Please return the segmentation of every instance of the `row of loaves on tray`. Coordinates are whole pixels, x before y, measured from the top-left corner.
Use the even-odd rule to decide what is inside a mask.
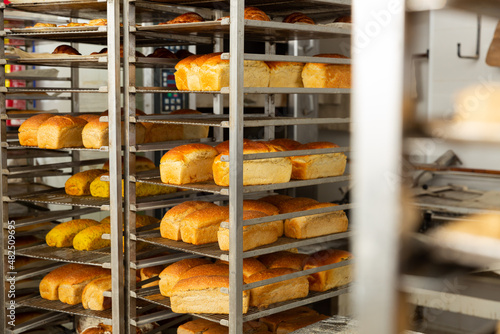
[[[100,116],[108,116],[107,111],[99,115],[89,114],[85,114],[74,117],[69,115],[39,114],[31,117],[21,124],[18,135],[21,146],[36,146],[49,149],[74,148],[84,147],[94,149],[98,149],[109,144],[109,123],[100,121]],[[180,140],[199,139],[208,137],[209,127],[205,126],[170,124],[150,123],[136,123],[136,144]],[[195,110],[185,109],[170,112],[171,114],[178,115],[192,114],[197,115],[202,113]],[[124,124],[122,121],[122,125],[121,134],[123,143],[125,134]],[[137,110],[135,115],[145,115],[143,111]]]
[[[183,59],[194,54],[189,51],[185,49],[178,50],[176,54],[165,48],[161,47],[155,49],[153,53],[149,54],[147,57],[152,58],[158,58],[179,59]],[[82,55],[79,51],[72,46],[63,44],[56,47],[52,53],[53,54]],[[106,47],[97,52],[93,52],[89,55],[96,55],[107,54],[108,51]],[[138,57],[146,57],[146,56],[139,51],[135,51],[135,56]],[[123,46],[120,46],[120,57],[123,58],[124,53]]]
[[[244,60],[244,87],[260,87],[321,88],[351,88],[351,66],[347,64],[336,64],[310,63],[265,61]],[[178,90],[185,91],[219,91],[223,87],[229,87],[229,60],[221,58],[221,52],[202,55],[192,55],[178,62],[176,66],[175,79]],[[337,54],[320,54],[315,57],[347,59],[347,57]]]
[[[229,186],[229,162],[223,161],[222,157],[229,154],[229,142],[226,141],[214,147],[204,144],[189,144],[176,147],[164,154],[160,162],[160,169],[161,181],[166,184],[179,185],[213,180],[218,186]],[[243,161],[243,185],[260,185],[289,182],[291,178],[303,180],[342,175],[345,171],[347,158],[343,152],[318,154],[250,160]],[[243,154],[268,153],[284,151],[338,148],[336,144],[328,142],[315,142],[304,144],[288,139],[279,139],[268,142],[262,141],[255,141],[244,139]]]

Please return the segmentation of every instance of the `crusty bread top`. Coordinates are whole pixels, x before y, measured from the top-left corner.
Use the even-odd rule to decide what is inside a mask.
[[[49,281],[47,282],[54,281],[59,281],[59,282],[66,278],[69,274],[76,272],[84,272],[86,269],[94,267],[89,265],[77,264],[71,263],[55,269],[50,272],[46,275],[44,277],[41,281]]]
[[[297,141],[291,139],[285,138],[281,138],[279,139],[275,139],[270,141],[270,143],[277,146],[281,146],[284,150],[295,150],[299,145],[300,147],[301,143]]]
[[[203,319],[196,319],[181,325],[178,328],[180,332],[181,328],[183,331],[192,333],[194,334],[203,333],[210,328],[220,326],[220,325],[211,321]]]
[[[178,59],[184,59],[194,54],[186,49],[181,49],[177,51],[176,52],[175,54]]]
[[[323,266],[340,262],[346,260],[350,259],[354,256],[350,252],[342,250],[334,249],[328,249],[322,250],[317,252],[310,255],[306,262],[304,266],[304,270],[307,269],[320,266]]]
[[[274,71],[280,69],[285,69],[296,68],[300,71],[304,65],[304,63],[296,62],[292,62],[272,61],[267,61],[266,63],[271,71]]]
[[[176,110],[169,113],[171,115],[176,115],[193,114],[202,114],[202,113],[196,110],[190,109],[178,109],[180,110]]]
[[[229,62],[229,59],[222,59],[220,54],[217,54],[205,60],[202,65],[203,68],[209,68],[215,66],[217,66],[223,64],[228,66]]]
[[[220,154],[229,152],[229,140],[227,140],[215,146],[215,148],[219,153]],[[250,142],[251,140],[244,138],[243,141],[243,143]]]
[[[177,292],[196,290],[201,290],[217,288],[223,288],[221,287],[229,288],[229,276],[196,276],[198,277],[193,277],[185,279],[180,280],[173,288],[173,295]]]
[[[211,263],[210,261],[202,258],[194,258],[192,259],[185,259],[174,263],[168,266],[161,272],[159,276],[161,279],[169,276],[180,277],[181,274],[192,268],[197,266]]]
[[[195,22],[203,22],[204,18],[198,14],[194,12],[188,12],[183,14],[167,22],[167,24],[188,23]]]
[[[307,68],[311,69],[318,70],[322,69],[326,67],[327,68],[331,66],[335,66],[336,67],[341,66],[350,67],[350,65],[348,64],[336,64],[316,63],[307,63],[304,68],[304,70]],[[342,59],[348,59],[350,58],[339,54],[319,54],[314,56],[315,57],[333,58]]]
[[[216,53],[211,53],[203,55],[200,56],[193,60],[193,64],[198,66],[200,67],[209,59],[216,56],[220,56],[222,53],[223,52],[218,52]]]
[[[306,209],[301,209],[307,206],[314,205],[320,203],[316,200],[311,198],[301,197],[295,197],[297,198],[292,198],[288,200],[285,200],[281,202],[276,205],[278,207],[280,214],[282,214],[299,211],[304,210]]]
[[[54,117],[56,115],[51,114],[43,113],[45,114],[40,114],[33,116],[29,118],[21,124],[19,128],[19,132],[21,132],[38,129],[40,125],[50,118]]]
[[[297,272],[299,270],[295,270],[290,268],[274,268],[272,269],[268,269],[255,274],[246,279],[245,282],[247,284],[253,283],[255,282],[280,276]]]
[[[254,258],[246,258],[244,259],[243,260],[243,274],[244,278],[247,278],[251,276],[256,273],[263,271],[267,269],[265,265],[261,262],[258,260]],[[223,263],[228,265],[230,263],[229,262],[221,260],[217,260],[216,263]]]
[[[178,70],[182,68],[190,68],[193,61],[199,57],[204,56],[202,55],[191,55],[181,60],[176,64],[175,69]]]
[[[283,21],[285,23],[294,23],[298,22],[300,23],[315,24],[314,20],[308,16],[302,13],[298,12],[295,12],[285,17]]]
[[[243,220],[247,220],[256,218],[260,218],[268,216],[268,215],[264,213],[259,211],[255,211],[247,210],[248,211],[243,211]],[[229,215],[225,221],[225,222],[229,222]],[[244,226],[243,229],[247,228],[247,226]]]
[[[169,50],[165,48],[159,47],[160,48],[156,48],[153,53],[150,54],[146,57],[161,58],[166,58],[177,59],[176,55],[172,52]]]
[[[193,144],[189,144],[178,146],[172,149],[165,153],[160,161],[160,164],[163,164],[167,162],[174,161],[186,161],[187,157],[186,155],[191,154],[202,154],[207,157],[215,157],[218,153],[216,149],[211,146],[204,144],[198,143]]]
[[[275,215],[279,214],[279,209],[275,206],[271,204],[264,201],[258,200],[243,200],[243,210],[246,211],[258,211],[262,212],[267,215]]]
[[[78,284],[97,277],[107,275],[111,275],[111,271],[107,269],[101,267],[91,266],[87,266],[87,268],[83,268],[82,270],[78,270],[66,273],[66,275],[61,282],[61,284],[69,285]]]
[[[259,261],[260,261],[268,268],[290,268],[298,270],[302,270],[305,263],[309,256],[307,254],[303,254],[295,253],[287,251],[280,251],[274,253],[266,254],[259,257]]]
[[[84,129],[87,131],[89,129],[94,129],[100,131],[107,129],[108,129],[109,126],[108,122],[100,122],[100,116],[94,116],[92,117],[87,119],[87,122],[89,123],[86,124]]]
[[[46,127],[55,126],[59,128],[68,128],[79,127],[83,127],[88,123],[85,120],[80,118],[67,115],[61,116],[57,116],[51,117],[41,124],[39,129]]]
[[[352,23],[352,18],[349,14],[348,16],[342,16],[335,19],[335,22],[344,23]]]
[[[260,198],[259,200],[262,201],[269,203],[277,207],[278,207],[279,203],[293,198],[293,197],[286,195],[282,195],[278,194],[276,195],[271,195]]]
[[[218,263],[216,264],[207,264],[194,267],[183,273],[180,278],[183,279],[199,276],[229,276],[229,265],[222,263]]]
[[[277,152],[282,150],[281,148],[265,142],[261,142],[248,140],[249,141],[244,141],[243,148],[243,154],[267,153],[272,152]],[[229,155],[229,150],[224,151],[224,147],[220,147],[217,151],[222,151],[215,159],[216,162],[220,161],[223,155]]]
[[[84,288],[83,294],[88,289],[90,289],[94,287],[100,289],[107,291],[111,290],[112,279],[112,275],[107,275],[94,279],[86,285],[85,290]]]
[[[89,21],[88,24],[90,26],[103,26],[107,25],[107,19],[103,19],[101,18],[99,19],[94,19]]]
[[[140,269],[140,274],[141,280],[145,280],[155,276],[159,276],[159,274],[163,271],[164,267],[163,265],[159,265],[157,266],[149,267]]]
[[[250,20],[269,21],[271,21],[269,17],[266,13],[259,9],[255,7],[246,7],[244,11],[244,18]]]
[[[60,45],[56,47],[52,53],[53,54],[61,54],[78,55],[82,55],[76,49],[69,45]]]
[[[80,114],[82,115],[77,115],[76,117],[86,120],[87,122],[91,122],[90,121],[95,119],[99,119],[99,115],[93,114]]]
[[[136,113],[135,113],[137,116],[146,115],[145,112],[137,108],[136,109]],[[110,111],[106,110],[99,115],[101,116],[108,116],[109,112]],[[121,116],[125,115],[124,114],[124,110],[122,107],[120,110]]]
[[[224,206],[219,206],[215,207],[210,207],[195,211],[187,216],[185,218],[183,222],[185,226],[189,226],[195,228],[203,228],[207,226],[213,225],[215,223],[219,223],[228,219],[229,219],[229,208]]]
[[[163,218],[164,220],[171,219],[176,219],[177,216],[183,217],[187,214],[184,213],[188,212],[191,213],[198,210],[209,207],[217,207],[217,205],[213,203],[202,201],[187,201],[173,207],[167,211]]]

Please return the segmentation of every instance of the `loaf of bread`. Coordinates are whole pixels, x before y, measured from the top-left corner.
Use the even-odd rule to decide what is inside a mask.
[[[70,177],[65,183],[65,190],[66,194],[75,196],[79,196],[90,195],[90,185],[95,178],[99,177],[107,172],[103,169],[92,169],[77,173]]]
[[[170,298],[172,311],[176,313],[201,313],[224,314],[229,314],[229,294],[222,293],[220,288],[229,288],[229,277],[225,276],[198,276],[179,281],[174,287]],[[249,304],[249,295],[247,291],[243,291],[243,313],[247,313]]]
[[[85,309],[89,309],[95,311],[100,311],[105,310],[111,308],[111,298],[103,296],[105,291],[111,291],[112,283],[112,279],[111,275],[107,275],[93,280],[84,287],[82,294],[82,304]]]
[[[316,311],[307,307],[303,306],[296,308],[292,309],[260,318],[259,321],[266,325],[269,330],[273,333],[277,333],[278,327],[281,323],[285,323],[297,319],[307,318],[320,315]]]
[[[193,277],[202,276],[229,276],[229,265],[222,263],[216,263],[214,264],[207,264],[194,267],[183,273],[180,278],[181,280]]]
[[[203,319],[199,318],[201,319],[196,319],[185,323],[179,326],[177,330],[177,334],[201,334],[206,333],[209,329],[221,327],[221,325],[211,321]]]
[[[87,122],[83,119],[66,115],[68,116],[55,116],[48,119],[39,126],[37,136],[38,148],[59,149],[68,147],[71,148],[76,148],[83,147],[82,136],[82,131]]]
[[[201,89],[204,91],[219,91],[224,87],[229,87],[229,60],[221,59],[221,55],[217,55],[210,58],[204,62],[199,71],[200,75]],[[264,61],[244,60],[244,87],[269,87],[269,68]]]
[[[169,297],[171,296],[173,287],[175,286],[180,279],[181,275],[190,269],[201,265],[210,264],[210,261],[202,258],[196,258],[192,259],[187,259],[179,261],[168,266],[159,274],[160,280],[159,286],[160,292],[163,296]]]
[[[309,292],[309,283],[307,277],[303,276],[251,289],[250,292],[250,306],[262,307],[266,307],[271,304],[294,299],[306,297]],[[298,271],[288,268],[277,268],[273,269],[269,269],[253,275],[244,282],[248,284],[284,275],[293,273]]]
[[[177,59],[177,58],[174,53],[169,50],[165,48],[156,48],[153,53],[150,54],[146,57],[158,58],[162,58]]]
[[[212,53],[203,55],[194,59],[190,65],[189,69],[187,73],[187,79],[188,89],[192,91],[198,91],[202,90],[200,70],[203,64],[209,59],[216,56],[220,56],[221,52],[217,53]]]
[[[44,277],[41,281],[39,287],[40,296],[45,299],[50,300],[59,300],[59,295],[58,290],[61,283],[70,273],[78,272],[82,272],[90,266],[79,264],[75,264],[71,263],[55,269],[46,275]]]
[[[85,23],[69,22],[68,24],[64,25],[60,25],[57,27],[75,27],[85,26],[89,25]]]
[[[275,215],[279,214],[279,209],[275,206],[269,203],[263,201],[257,200],[243,200],[243,210],[246,211],[258,211],[264,213],[264,214],[269,216],[271,215]]]
[[[291,199],[281,201],[277,206],[279,210],[279,213],[282,214],[299,211],[304,207],[308,205],[312,205],[320,203],[316,200],[311,198],[301,197],[297,197],[295,198],[289,198]]]
[[[183,140],[207,138],[209,133],[209,126],[182,124],[182,138]],[[171,112],[170,115],[184,115],[189,114],[198,115],[203,114],[197,110],[187,109],[182,109]]]
[[[294,218],[286,219],[284,225],[284,232],[287,237],[299,239],[311,238],[334,233],[338,233],[347,231],[348,225],[348,220],[344,211],[333,211],[335,212],[324,213]],[[298,211],[310,210],[336,206],[336,204],[328,203],[320,203],[305,206],[297,210]]]
[[[93,114],[80,114],[75,117],[77,117],[82,119],[88,122],[91,120],[96,119],[94,118],[99,118],[99,115]]]
[[[302,71],[305,63],[293,62],[288,62],[270,61],[265,63],[269,66],[269,87],[287,87],[296,88],[304,87],[302,80]]]
[[[104,146],[109,146],[109,126],[108,122],[100,122],[98,117],[94,117],[86,124],[82,131],[82,139],[84,147],[89,148],[98,149]],[[146,129],[142,123],[136,123],[136,144],[140,144],[144,143],[146,134]],[[121,123],[121,132],[122,142],[126,141],[125,140],[125,134],[124,122]]]
[[[163,270],[164,270],[164,266],[163,265],[160,265],[151,267],[143,268],[139,269],[139,273],[141,281],[149,280],[150,279],[154,277],[158,277]],[[159,285],[159,280],[158,280],[142,285],[142,288],[145,288]]]
[[[166,212],[161,221],[160,230],[162,238],[165,238],[178,241],[181,240],[181,234],[180,230],[183,223],[184,218],[193,212],[202,209],[210,207],[216,207],[218,206],[210,202],[198,201],[187,201],[175,206]]]
[[[91,20],[88,22],[88,26],[106,26],[107,24],[107,19],[104,19],[100,18],[102,19],[95,19]]]
[[[53,54],[60,54],[77,55],[82,55],[76,49],[68,45],[60,45],[56,47],[52,53]]]
[[[154,196],[164,194],[172,193],[177,191],[176,188],[159,185],[140,182],[136,182],[136,189],[135,193],[137,197]],[[102,181],[99,176],[91,182],[90,187],[90,192],[93,197],[97,197],[108,198],[110,195],[110,185],[109,181]],[[124,182],[122,179],[122,196],[124,196]],[[110,173],[106,173],[102,175],[107,175]]]
[[[314,25],[315,23],[313,19],[312,19],[308,16],[302,13],[298,12],[293,12],[295,13],[290,14],[284,18],[283,22],[286,23],[301,23],[310,24]]]
[[[268,15],[264,12],[261,10],[255,7],[246,7],[244,11],[244,18],[248,20],[270,21],[271,21]]]
[[[272,158],[252,160],[245,160],[243,163],[243,185],[258,185],[280,183],[289,182],[292,168],[291,161],[288,157],[281,157],[279,158]],[[213,165],[213,175],[215,183],[220,186],[229,186],[229,162],[221,161],[222,153],[215,158]],[[265,143],[249,141],[244,143],[243,154],[263,153],[274,152],[277,150]]]
[[[345,266],[319,272],[308,276],[311,291],[324,291],[350,283],[352,280],[352,265]],[[346,251],[333,249],[327,249],[315,253],[310,256],[304,266],[304,270],[315,268],[341,262],[352,258],[352,254]]]
[[[319,314],[317,315],[313,315],[305,317],[298,319],[292,319],[288,321],[280,323],[276,332],[276,334],[286,334],[294,332],[300,329],[308,326],[320,321],[328,319],[329,317],[325,315]]]
[[[228,219],[229,217],[229,207],[218,207],[210,207],[198,210],[186,216],[181,227],[181,238],[183,242],[199,245],[208,243],[217,242],[218,238],[217,234],[219,229],[220,223]]]
[[[199,22],[203,22],[204,21],[203,17],[198,14],[194,12],[189,12],[178,16],[175,18],[169,21],[163,23],[159,23],[159,25],[168,24],[189,23]]]
[[[38,146],[38,142],[37,135],[40,125],[50,118],[55,115],[43,113],[45,114],[39,114],[31,117],[24,121],[19,128],[19,132],[18,136],[20,145],[25,146]]]
[[[293,197],[286,195],[282,195],[278,194],[276,195],[270,195],[259,199],[259,201],[261,201],[269,203],[277,207],[279,207],[282,202],[293,198]]]
[[[36,28],[45,27],[55,27],[58,25],[51,23],[37,23],[32,27]]]
[[[254,274],[263,271],[267,269],[265,265],[263,263],[258,260],[254,258],[244,258],[243,261],[243,276],[244,280],[245,280]],[[223,263],[228,265],[229,263],[230,262],[219,260],[217,260],[216,263]]]
[[[293,167],[292,172],[292,179],[301,179],[301,180],[343,175],[344,171],[345,171],[347,158],[344,153],[338,152],[340,153],[331,153],[300,156],[295,156],[291,157]],[[338,145],[328,142],[314,142],[301,145],[296,150],[322,149],[339,147]]]
[[[301,143],[297,141],[291,139],[285,138],[281,138],[279,139],[275,139],[268,142],[271,143],[271,144],[282,148],[285,151],[291,150],[295,150],[297,147],[301,145]]]
[[[278,240],[283,234],[283,221],[279,220],[280,221],[275,221],[257,224],[243,227],[243,251],[245,251],[256,248],[263,245],[270,244]],[[217,239],[219,244],[219,248],[224,251],[229,251],[229,229],[220,227],[217,233]],[[243,220],[265,217],[268,215],[258,211],[243,211]]]
[[[59,286],[58,290],[59,300],[67,304],[74,305],[82,302],[82,293],[86,285],[95,279],[105,276],[110,276],[111,274],[110,270],[95,266],[86,266],[81,270],[75,271],[67,274],[62,280]]]
[[[74,237],[81,231],[91,226],[99,225],[99,222],[91,219],[78,219],[65,222],[60,224],[53,228],[47,233],[46,238],[46,242],[48,246],[55,247],[68,247],[72,246]]]
[[[189,144],[176,147],[164,154],[160,162],[160,169],[161,181],[164,183],[178,185],[200,182],[208,181],[213,179],[212,169],[212,165],[218,152],[211,145],[199,144]]]
[[[102,239],[102,234],[111,234],[111,229],[110,225],[106,224],[99,224],[97,225],[91,226],[84,229],[77,234],[76,235],[73,240],[73,245],[74,249],[79,250],[86,250],[86,251],[99,249],[109,247],[112,241],[106,239]]]
[[[278,251],[280,252],[271,253],[259,256],[259,260],[269,269],[278,268],[289,268],[300,271],[304,269],[303,268],[305,263],[309,257],[307,254],[294,253],[289,251]]]
[[[308,63],[303,67],[302,80],[304,87],[309,88],[351,88],[351,67],[347,64],[336,64],[314,63]],[[347,57],[337,54],[321,54],[314,57],[342,58],[344,59],[349,57]]]
[[[156,169],[154,162],[147,158],[142,156],[136,156],[135,163],[135,168],[136,172],[138,172]],[[102,169],[109,170],[109,161],[106,161],[102,167]],[[122,172],[123,170],[123,164],[122,165]],[[122,158],[122,163],[123,163],[123,159]]]
[[[215,146],[215,148],[218,152],[220,154],[228,154],[229,152],[229,140],[226,140]],[[249,139],[243,138],[244,147],[247,143],[251,143],[255,142]]]
[[[181,60],[193,55],[194,54],[186,49],[179,49],[181,50],[177,50],[175,54],[178,59],[182,59]]]
[[[182,59],[182,60],[177,63],[175,67],[176,71],[174,74],[176,86],[178,90],[184,91],[189,90],[188,85],[188,74],[190,71],[192,65],[197,58],[203,55],[192,55]]]

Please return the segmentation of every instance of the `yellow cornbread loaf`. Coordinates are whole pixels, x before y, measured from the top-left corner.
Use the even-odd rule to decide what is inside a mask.
[[[102,239],[102,234],[111,234],[111,228],[109,224],[100,224],[98,225],[91,226],[83,230],[74,237],[73,242],[73,247],[77,250],[94,250],[110,246],[110,240]]]
[[[92,169],[86,171],[80,172],[75,174],[68,179],[65,184],[65,190],[66,194],[71,195],[77,196],[90,195],[90,185],[93,180],[106,172],[106,170],[102,169]]]
[[[136,197],[151,196],[172,193],[177,191],[177,189],[173,187],[137,182],[136,185]],[[108,181],[101,181],[99,175],[90,185],[90,192],[93,197],[99,197],[108,198],[110,195],[110,186]],[[122,198],[124,195],[124,182],[122,179]]]
[[[99,222],[91,219],[78,219],[59,224],[46,234],[46,242],[49,246],[54,247],[70,247],[73,243],[73,238],[81,231],[87,228],[92,226],[99,225]]]

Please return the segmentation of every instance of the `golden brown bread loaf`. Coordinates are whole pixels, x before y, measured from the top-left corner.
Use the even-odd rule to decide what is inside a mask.
[[[146,171],[149,170],[156,169],[154,162],[147,158],[142,156],[136,156],[135,163],[135,168],[136,172]],[[109,161],[106,161],[102,167],[102,169],[107,170],[109,170]],[[122,172],[123,170],[123,158],[122,160]]]
[[[172,289],[175,285],[180,279],[181,275],[185,272],[194,267],[206,264],[210,264],[211,262],[205,259],[199,258],[192,259],[187,259],[179,261],[168,266],[160,273],[160,284],[159,282],[160,293],[164,296],[170,297],[172,293]]]
[[[269,61],[265,63],[269,66],[269,87],[282,87],[299,88],[304,87],[302,80],[302,74],[304,63],[294,62],[289,62]]]
[[[281,201],[277,206],[279,210],[279,213],[282,214],[299,211],[304,206],[317,204],[320,203],[316,200],[311,198],[301,197],[297,197]]]
[[[311,291],[324,291],[350,283],[352,280],[352,265],[345,266],[319,272],[308,276]],[[347,260],[352,259],[352,254],[346,251],[333,249],[327,249],[315,253],[310,256],[304,266],[304,270],[310,269],[340,262]]]
[[[60,25],[57,27],[75,27],[85,26],[89,25],[85,23],[69,22],[68,24],[64,25]]]
[[[107,24],[107,19],[93,19],[88,22],[88,26],[106,26]]]
[[[181,234],[180,230],[183,223],[184,218],[191,213],[198,210],[209,207],[214,207],[218,206],[210,202],[198,201],[186,201],[168,210],[162,219],[160,227],[161,237],[177,241],[181,240]]]
[[[93,114],[81,114],[76,116],[76,117],[80,118],[88,122],[91,120],[99,117],[99,115]]]
[[[301,143],[297,141],[291,139],[285,138],[279,138],[281,139],[276,139],[269,141],[272,144],[276,146],[280,147],[285,151],[291,150],[295,150],[297,147],[301,145]]]
[[[324,213],[294,218],[286,219],[284,225],[284,232],[287,237],[299,239],[311,238],[324,235],[343,232],[347,231],[348,225],[348,220],[344,211],[333,211],[335,212]],[[316,204],[308,205],[298,209],[298,211],[310,210],[336,206],[336,204],[328,203],[320,203]]]
[[[136,189],[135,193],[136,197],[154,196],[157,195],[172,193],[177,191],[177,189],[173,187],[169,187],[161,185],[145,183],[143,182],[136,182]],[[110,183],[107,181],[102,181],[99,176],[91,182],[90,187],[90,192],[93,197],[97,197],[108,198],[110,195]],[[122,197],[124,197],[124,193],[125,189],[124,184],[124,180],[122,180]],[[102,175],[107,175],[110,173],[106,173]]]
[[[82,293],[85,286],[93,280],[105,276],[110,276],[111,274],[110,270],[99,267],[93,266],[86,266],[83,269],[69,273],[61,280],[58,290],[59,300],[62,302],[72,305],[74,305],[82,302]]]
[[[93,169],[77,173],[70,177],[65,183],[65,190],[66,194],[75,196],[79,196],[90,195],[90,185],[93,180],[98,177],[106,173],[106,170],[102,169]]]
[[[259,256],[259,260],[269,269],[278,268],[289,268],[300,271],[303,270],[304,265],[307,260],[310,257],[306,254],[295,253],[287,251],[278,251],[280,252],[271,253]]]
[[[175,18],[169,21],[161,23],[159,23],[159,25],[172,24],[185,23],[202,22],[204,21],[203,17],[198,14],[194,12],[189,12],[178,16]]]
[[[292,199],[293,197],[286,195],[276,194],[278,195],[271,195],[258,199],[261,201],[263,201],[271,204],[277,207],[279,207],[280,203],[287,200]]]
[[[244,11],[244,18],[248,20],[270,21],[271,21],[269,17],[266,13],[261,10],[255,7],[246,7]]]
[[[195,211],[185,217],[182,225],[181,226],[181,238],[183,242],[199,245],[218,241],[217,232],[221,223],[229,218],[229,208],[217,206],[218,207],[210,207]]]
[[[244,258],[243,261],[243,276],[244,280],[245,280],[254,274],[263,271],[267,269],[265,265],[263,264],[258,260],[254,258]],[[217,260],[216,263],[223,263],[229,265],[229,262],[221,260]]]
[[[306,318],[319,315],[316,311],[307,307],[304,306],[292,309],[260,318],[259,321],[265,324],[272,333],[276,333],[278,326],[282,323],[292,321],[295,319],[299,319]]]
[[[310,24],[314,25],[315,23],[313,19],[312,19],[308,16],[302,13],[298,12],[293,12],[295,13],[290,14],[284,18],[283,22],[286,23],[301,23]]]
[[[82,304],[85,309],[89,309],[95,311],[100,311],[105,310],[111,308],[111,298],[103,296],[105,291],[111,291],[112,281],[111,275],[107,275],[93,280],[87,284],[83,290],[82,295]]]
[[[208,181],[213,179],[212,169],[212,165],[217,154],[217,150],[207,144],[189,144],[176,147],[164,154],[160,162],[160,169],[161,181],[164,183],[178,185]]]
[[[142,268],[138,271],[140,276],[142,282],[143,281],[159,276],[162,271],[164,270],[164,266],[163,265],[160,265],[156,266],[144,268]],[[143,288],[160,285],[159,284],[159,280],[158,280],[142,285],[142,289]]]
[[[53,54],[60,54],[77,55],[82,55],[76,49],[68,45],[60,45],[56,47],[52,53]]]
[[[229,87],[229,60],[221,59],[221,55],[216,55],[205,61],[199,70],[200,81],[201,85],[201,90],[206,91],[219,91],[224,87]],[[264,61],[244,60],[244,87],[269,87],[269,68]]]
[[[72,147],[76,148],[83,147],[82,136],[82,131],[87,122],[83,119],[67,115],[65,116],[55,116],[48,119],[39,126],[37,136],[38,147],[41,148],[54,149],[58,149],[67,147],[71,148]]]
[[[246,211],[258,211],[263,213],[266,215],[275,215],[279,214],[279,211],[277,207],[269,203],[263,201],[257,200],[243,200],[243,210]]]
[[[183,273],[180,278],[181,280],[193,277],[202,276],[229,276],[229,265],[222,263],[207,264],[194,267]]]
[[[194,91],[198,91],[202,90],[201,78],[201,74],[200,70],[203,64],[209,59],[216,56],[220,56],[221,52],[217,53],[212,53],[203,55],[193,60],[189,65],[187,72],[187,80],[188,90]]]
[[[277,329],[276,334],[286,334],[294,332],[302,328],[306,327],[315,323],[329,318],[328,316],[320,314],[316,315],[312,315],[298,319],[292,319],[288,321],[279,324]]]
[[[60,224],[53,228],[47,233],[46,238],[46,242],[48,246],[55,247],[69,247],[73,245],[73,240],[76,235],[81,231],[91,226],[99,225],[99,222],[91,219],[77,219],[66,222]]]
[[[262,307],[266,307],[271,304],[294,299],[306,297],[309,292],[309,282],[305,276],[294,278],[279,282],[251,289],[250,292],[250,306]],[[244,282],[248,284],[284,275],[293,273],[298,271],[288,268],[277,268],[273,269],[269,269],[253,275]]]
[[[335,64],[313,63],[308,63],[303,67],[302,78],[304,87],[309,88],[351,88],[351,66],[347,64]],[[314,57],[342,58],[345,59],[349,57],[347,57],[337,54],[319,54]]]
[[[192,65],[197,58],[203,55],[192,55],[182,59],[182,60],[177,63],[175,67],[176,71],[174,74],[176,86],[178,90],[184,91],[188,90],[188,74]]]
[[[61,267],[55,269],[46,275],[44,277],[41,281],[39,287],[39,291],[42,298],[49,300],[59,300],[59,295],[58,290],[61,283],[70,273],[79,272],[83,271],[89,267],[85,265],[79,264],[68,264]]]
[[[198,276],[179,281],[174,287],[170,298],[172,311],[178,313],[202,313],[225,314],[229,314],[229,294],[221,293],[221,288],[229,288],[229,277],[225,276]],[[247,313],[249,304],[249,295],[247,291],[243,291],[243,313]]]
[[[160,58],[164,58],[177,59],[176,55],[169,50],[165,48],[156,48],[153,53],[150,54],[146,57]]]
[[[283,221],[279,220],[280,221],[274,221],[252,225],[243,227],[243,252],[264,245],[270,244],[278,240],[283,234]],[[220,250],[229,251],[229,229],[221,227],[219,227],[217,234],[217,238]],[[243,220],[265,217],[268,215],[258,211],[243,211]]]
[[[344,175],[343,174],[345,170],[347,158],[345,154],[340,152],[341,153],[331,153],[300,156],[295,156],[291,157],[293,167],[292,172],[292,179],[301,179],[301,180]],[[333,143],[327,142],[314,142],[301,145],[296,148],[298,150],[320,149],[329,148],[335,148],[340,146]]]
[[[269,184],[289,182],[291,175],[291,160],[287,157],[281,157],[279,158],[272,158],[252,160],[245,160],[243,163],[243,185],[254,185]],[[213,165],[213,175],[215,183],[220,186],[229,186],[229,162],[221,161],[222,153],[215,158]],[[243,154],[277,152],[273,147],[260,142],[247,141],[244,144]]]
[[[38,146],[38,142],[37,135],[40,125],[50,118],[55,115],[49,114],[39,114],[29,118],[20,125],[19,130],[18,138],[19,138],[20,145],[25,146]]]
[[[206,333],[206,331],[212,328],[222,326],[212,321],[211,321],[203,319],[199,318],[201,319],[196,319],[185,323],[179,326],[177,330],[177,334],[201,334]]]
[[[89,148],[98,149],[104,146],[109,146],[109,126],[108,122],[100,122],[98,117],[92,117],[85,126],[82,131],[82,140],[84,147]],[[146,134],[146,129],[142,123],[136,123],[136,144],[140,144],[144,143]],[[124,121],[121,124],[121,129],[122,143],[125,139],[125,134]]]
[[[58,25],[51,23],[37,23],[32,27],[36,28],[43,27],[55,27]]]

